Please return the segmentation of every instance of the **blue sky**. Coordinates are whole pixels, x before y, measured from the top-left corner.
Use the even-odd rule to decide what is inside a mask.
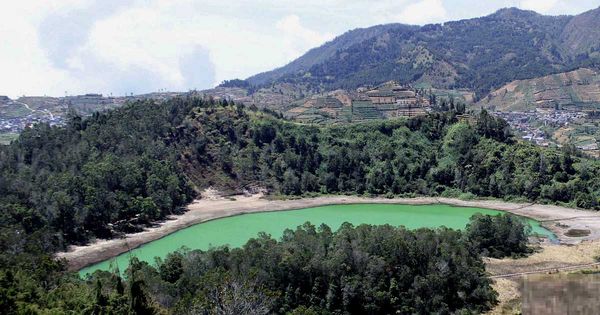
[[[600,0],[377,0],[261,0],[245,1],[199,0],[22,0],[3,5],[0,14],[0,37],[4,43],[0,46],[0,68],[3,74],[0,84],[0,95],[49,95],[56,96],[95,92],[117,95],[165,90],[178,91],[208,88],[226,79],[242,78],[283,65],[310,49],[321,44],[350,29],[394,22],[420,25],[487,15],[503,7],[518,7],[552,15],[580,13],[600,6]]]

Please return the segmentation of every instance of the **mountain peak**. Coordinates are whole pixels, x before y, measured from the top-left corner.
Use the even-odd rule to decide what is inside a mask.
[[[321,46],[312,50],[286,66],[248,78],[252,85],[269,85],[273,83],[298,83],[315,90],[353,89],[365,85],[376,85],[393,79],[403,84],[429,84],[436,88],[472,88],[480,97],[504,84],[516,80],[533,78],[568,70],[600,61],[600,10],[594,10],[575,16],[545,16],[532,11],[512,7],[502,9],[488,16],[420,27],[396,24],[385,25],[348,32]]]
[[[534,11],[520,9],[516,7],[511,7],[507,8],[503,8],[498,10],[490,16],[492,16],[509,19],[512,18],[523,18],[535,16],[539,16],[540,14]]]

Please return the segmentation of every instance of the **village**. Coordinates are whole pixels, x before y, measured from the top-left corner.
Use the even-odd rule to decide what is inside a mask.
[[[374,87],[361,87],[355,90],[340,90],[314,95],[296,102],[286,109],[282,108],[283,115],[289,119],[306,123],[343,123],[376,119],[386,119],[400,117],[412,117],[429,113],[445,97],[440,97],[436,103],[432,93],[399,84],[393,80]],[[160,102],[185,93],[165,92],[158,92],[141,95],[134,95],[115,97],[92,93],[81,95],[58,97],[36,97],[24,96],[14,100],[0,95],[0,134],[11,134],[16,135],[26,128],[38,123],[45,123],[51,126],[64,125],[67,114],[71,109],[81,116],[89,115],[96,111],[102,111],[119,107],[130,101],[150,99]],[[514,131],[516,136],[524,141],[528,141],[540,146],[563,146],[562,142],[557,140],[552,131],[580,124],[585,121],[595,120],[599,117],[594,113],[574,109],[562,110],[551,107],[542,107],[527,111],[492,111],[491,113],[506,120]],[[590,140],[576,145],[579,150],[595,155],[599,151],[595,138]],[[461,116],[461,120],[470,118]]]
[[[534,110],[519,112],[515,111],[511,112],[495,111],[491,113],[506,120],[519,138],[525,141],[528,141],[544,147],[552,146],[561,147],[567,142],[574,145],[578,149],[589,155],[594,156],[598,156],[598,144],[593,132],[589,134],[584,133],[578,136],[572,136],[571,139],[560,139],[561,131],[572,131],[577,130],[581,127],[598,121],[598,118],[594,111],[576,110],[559,110],[552,108],[537,108]]]
[[[586,114],[575,112],[558,111],[536,110],[523,112],[511,112],[495,111],[491,113],[494,115],[500,117],[506,120],[509,124],[520,136],[523,140],[530,141],[542,146],[549,146],[552,142],[552,141],[543,129],[544,126],[555,127],[567,126],[575,120],[583,118]]]
[[[69,111],[73,110],[77,115],[86,116],[98,111],[102,111],[116,108],[122,106],[128,102],[134,101],[151,99],[155,101],[160,102],[182,94],[173,92],[158,92],[146,94],[113,97],[95,93],[61,97],[35,96],[22,96],[15,100],[5,96],[0,96],[0,134],[18,134],[26,128],[38,123],[45,123],[51,126],[59,126],[64,124]]]

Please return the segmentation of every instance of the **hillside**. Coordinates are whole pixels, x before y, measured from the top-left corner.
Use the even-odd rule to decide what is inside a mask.
[[[387,25],[379,25],[367,28],[362,28],[349,31],[317,48],[311,49],[302,57],[291,62],[286,66],[275,69],[271,71],[258,74],[247,80],[253,84],[260,85],[277,80],[287,74],[294,73],[301,73],[310,68],[326,61],[335,56],[338,51],[343,51],[355,45],[379,36],[387,31],[400,29],[411,30],[417,29],[419,27],[399,24],[389,24]]]
[[[384,194],[420,194],[431,195],[463,193],[495,197],[520,197],[538,201],[571,202],[580,207],[599,208],[595,184],[580,186],[590,179],[590,174],[600,172],[600,165],[588,164],[585,178],[575,181],[579,176],[570,152],[562,152],[514,142],[505,121],[482,112],[472,124],[458,123],[457,112],[439,112],[417,117],[336,126],[318,127],[288,122],[262,112],[200,98],[186,97],[155,104],[151,101],[139,102],[105,113],[97,113],[87,119],[73,117],[62,128],[40,124],[22,133],[17,141],[0,149],[0,207],[5,206],[5,222],[51,226],[53,231],[44,246],[61,247],[69,243],[80,243],[94,237],[108,237],[132,230],[174,212],[195,196],[195,192],[211,186],[226,191],[250,190],[260,187],[277,194],[298,195],[305,193]],[[543,153],[551,170],[539,173],[538,158]],[[23,210],[36,219],[22,223]]]
[[[158,102],[166,100],[186,93],[163,92],[158,93],[150,93],[146,94],[115,97],[111,96],[104,96],[101,94],[90,94],[60,97],[36,96],[23,96],[13,100],[5,96],[0,96],[0,144],[4,145],[9,143],[22,131],[27,127],[37,123],[45,123],[51,126],[60,125],[64,124],[70,114],[76,114],[84,116],[91,115],[96,112],[118,108],[129,102],[151,99]]]
[[[599,39],[600,37],[600,10],[596,9],[581,14],[572,18],[560,34],[560,42],[567,53],[578,58],[583,59],[590,55],[594,57],[598,57],[600,45]]]
[[[571,70],[580,66],[598,65],[600,42],[600,19],[596,18],[600,13],[600,8],[575,16],[544,16],[533,12],[513,8],[503,9],[484,17],[419,27],[394,24],[350,31],[323,45],[310,51],[284,67],[248,78],[252,85],[266,85],[279,82],[304,83],[318,89],[331,90],[341,88],[351,89],[363,85],[375,85],[392,79],[404,84],[429,83],[438,88],[467,88],[475,91],[479,97],[511,81],[536,77]]]
[[[598,210],[600,162],[576,156],[569,150],[546,149],[513,140],[504,121],[490,116],[483,110],[472,124],[458,121],[457,112],[447,111],[413,118],[319,127],[289,122],[260,111],[245,108],[241,105],[188,96],[159,103],[141,101],[110,111],[95,114],[88,118],[72,117],[62,128],[40,124],[24,131],[15,142],[0,148],[0,249],[1,300],[4,309],[19,313],[62,313],[73,309],[75,313],[94,314],[93,309],[112,309],[118,315],[128,308],[138,309],[135,314],[151,314],[147,307],[170,309],[203,302],[174,294],[177,301],[163,297],[188,290],[171,290],[185,269],[201,271],[201,280],[182,281],[179,285],[221,283],[219,274],[203,272],[219,265],[204,268],[176,252],[158,264],[159,270],[135,259],[131,261],[124,281],[115,273],[98,272],[88,283],[65,273],[63,263],[53,259],[52,253],[70,244],[80,244],[96,238],[109,238],[140,229],[179,211],[195,197],[197,191],[209,187],[236,192],[258,188],[280,195],[330,194],[404,196],[480,196],[564,204]],[[483,273],[483,263],[472,247],[458,242],[460,235],[443,229],[439,232],[418,230],[428,236],[399,231],[413,239],[431,239],[437,235],[452,242],[449,247],[434,239],[426,244],[442,244],[443,249],[458,248],[453,260],[466,256]],[[308,299],[288,300],[288,292],[302,292],[288,286],[290,279],[266,281],[266,287],[285,294],[276,294],[282,315],[300,305],[311,305]],[[233,268],[248,276],[257,267],[279,266],[304,257],[303,250],[298,250],[299,258],[285,254],[281,264],[276,256],[272,263],[243,254],[252,269]],[[252,240],[244,247],[262,253],[278,241],[259,237],[267,248]],[[205,254],[220,261],[231,253],[228,249],[219,247]],[[281,275],[298,275],[295,269],[267,269]],[[479,298],[477,304],[469,303],[475,312],[491,306]],[[430,306],[423,314],[449,309],[444,305]],[[414,282],[412,268],[403,273],[408,285]],[[447,297],[457,310],[464,307],[455,296]],[[424,252],[440,258],[437,250],[416,250],[419,258]],[[301,286],[304,293],[319,286],[311,283]],[[319,277],[301,276],[301,283]],[[397,290],[386,281],[385,290]],[[326,264],[339,267],[338,259]],[[445,275],[431,279],[452,279]],[[368,261],[384,261],[368,256]],[[336,273],[331,279],[344,279]],[[402,293],[411,288],[400,286]],[[489,234],[489,225],[481,230]],[[298,235],[316,234],[300,231]],[[411,257],[404,254],[393,257]]]
[[[555,74],[531,79],[513,81],[492,92],[485,98],[479,101],[476,105],[488,109],[502,111],[521,111],[530,110],[538,108],[559,109],[591,109],[600,107],[600,72],[593,70],[584,68],[568,72]]]

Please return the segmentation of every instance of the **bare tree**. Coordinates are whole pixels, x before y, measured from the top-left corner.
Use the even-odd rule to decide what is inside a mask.
[[[225,282],[209,291],[206,297],[209,306],[205,305],[196,305],[190,310],[189,314],[231,315],[240,315],[249,314],[256,315],[269,314],[274,301],[273,297],[268,295],[262,287],[254,282],[246,281],[241,282],[237,280],[232,280],[228,278]]]

